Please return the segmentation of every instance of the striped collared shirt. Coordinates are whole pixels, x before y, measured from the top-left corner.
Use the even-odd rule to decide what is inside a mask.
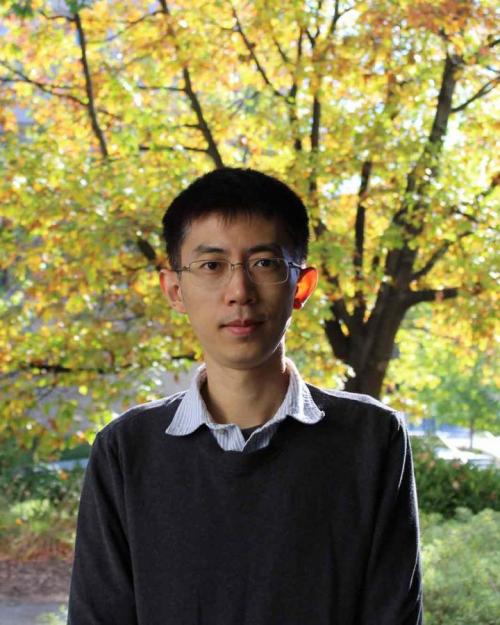
[[[289,373],[289,384],[284,400],[272,418],[252,432],[246,441],[239,426],[235,424],[222,424],[215,422],[211,416],[201,395],[200,390],[206,379],[206,365],[199,367],[193,379],[189,388],[185,393],[170,424],[166,430],[166,434],[177,436],[190,434],[202,425],[206,425],[211,431],[220,447],[227,451],[247,451],[260,449],[267,446],[280,423],[288,416],[292,417],[305,424],[315,424],[324,417],[324,412],[319,409],[312,398],[309,390],[292,361],[286,357],[286,366]]]

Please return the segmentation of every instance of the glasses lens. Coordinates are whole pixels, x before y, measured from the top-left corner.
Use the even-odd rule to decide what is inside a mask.
[[[288,264],[283,258],[256,258],[245,263],[248,276],[254,283],[261,284],[274,284],[286,282],[288,275]],[[229,278],[231,271],[231,265],[230,261],[224,260],[198,260],[190,263],[189,268],[190,272],[197,281],[209,286],[215,286],[225,283]],[[237,262],[236,266],[242,264]]]
[[[281,283],[286,281],[288,277],[288,264],[284,259],[278,258],[260,258],[249,261],[248,266],[248,270],[250,277],[254,282],[259,284],[272,283]]]
[[[230,270],[230,262],[223,260],[201,260],[190,263],[189,268],[194,277],[200,281],[208,284],[212,283],[215,284],[224,281],[227,277]]]

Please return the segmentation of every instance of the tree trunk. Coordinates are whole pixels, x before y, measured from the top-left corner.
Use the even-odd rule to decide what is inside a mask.
[[[349,378],[344,388],[350,392],[364,393],[379,399],[382,389],[383,381],[390,362],[394,355],[396,335],[408,308],[402,295],[391,288],[384,302],[380,308],[378,317],[373,323],[367,322],[351,335],[349,361],[355,372],[355,377]]]
[[[388,363],[382,362],[367,369],[362,373],[348,379],[345,385],[345,390],[350,392],[366,394],[378,399],[381,393],[382,385],[386,372]]]
[[[355,230],[355,252],[353,258],[356,287],[354,301],[348,301],[341,297],[334,300],[331,306],[332,318],[325,325],[325,331],[335,356],[343,361],[353,369],[355,376],[348,380],[345,387],[348,391],[365,393],[379,399],[382,389],[383,381],[394,352],[396,334],[409,308],[421,302],[440,300],[456,297],[458,288],[413,290],[412,285],[429,273],[439,258],[444,255],[449,246],[445,245],[422,264],[419,246],[419,237],[425,229],[431,200],[430,189],[431,181],[438,178],[443,143],[447,130],[457,78],[457,69],[464,63],[460,56],[446,54],[432,128],[420,156],[407,174],[405,192],[402,196],[399,210],[392,216],[392,226],[398,229],[401,239],[396,245],[385,252],[384,277],[379,284],[376,299],[367,319],[366,290],[363,284],[371,278],[364,270],[364,245],[367,216],[364,200],[367,192],[372,168],[372,160],[366,160],[362,166]],[[326,274],[332,289],[339,290],[339,276]],[[422,267],[418,270],[416,264],[420,259]]]

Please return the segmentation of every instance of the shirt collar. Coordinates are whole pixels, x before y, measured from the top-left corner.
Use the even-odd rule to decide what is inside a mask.
[[[171,435],[188,435],[204,424],[211,429],[221,429],[234,427],[234,424],[221,424],[214,421],[208,410],[200,392],[202,386],[206,379],[206,367],[203,363],[197,370],[188,389],[182,399],[166,432]],[[289,373],[289,385],[284,399],[274,416],[261,427],[266,427],[283,420],[288,416],[292,417],[305,424],[314,424],[324,417],[324,412],[320,410],[314,401],[308,388],[291,359],[285,358],[286,367]]]

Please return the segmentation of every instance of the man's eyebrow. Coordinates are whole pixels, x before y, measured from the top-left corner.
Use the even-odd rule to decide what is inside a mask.
[[[193,250],[193,254],[197,255],[215,253],[226,254],[229,252],[228,251],[224,249],[219,247],[202,244],[200,244]]]
[[[283,253],[283,246],[277,243],[272,242],[274,243],[260,244],[252,247],[248,249],[248,253],[252,254],[260,252],[271,252],[281,254]]]
[[[247,253],[252,254],[260,252],[271,252],[281,254],[283,253],[283,248],[279,243],[272,243],[260,244],[253,246],[247,250]],[[193,254],[196,256],[203,254],[212,254],[216,253],[226,255],[230,254],[228,250],[217,246],[213,246],[205,244],[200,244],[193,250]]]

